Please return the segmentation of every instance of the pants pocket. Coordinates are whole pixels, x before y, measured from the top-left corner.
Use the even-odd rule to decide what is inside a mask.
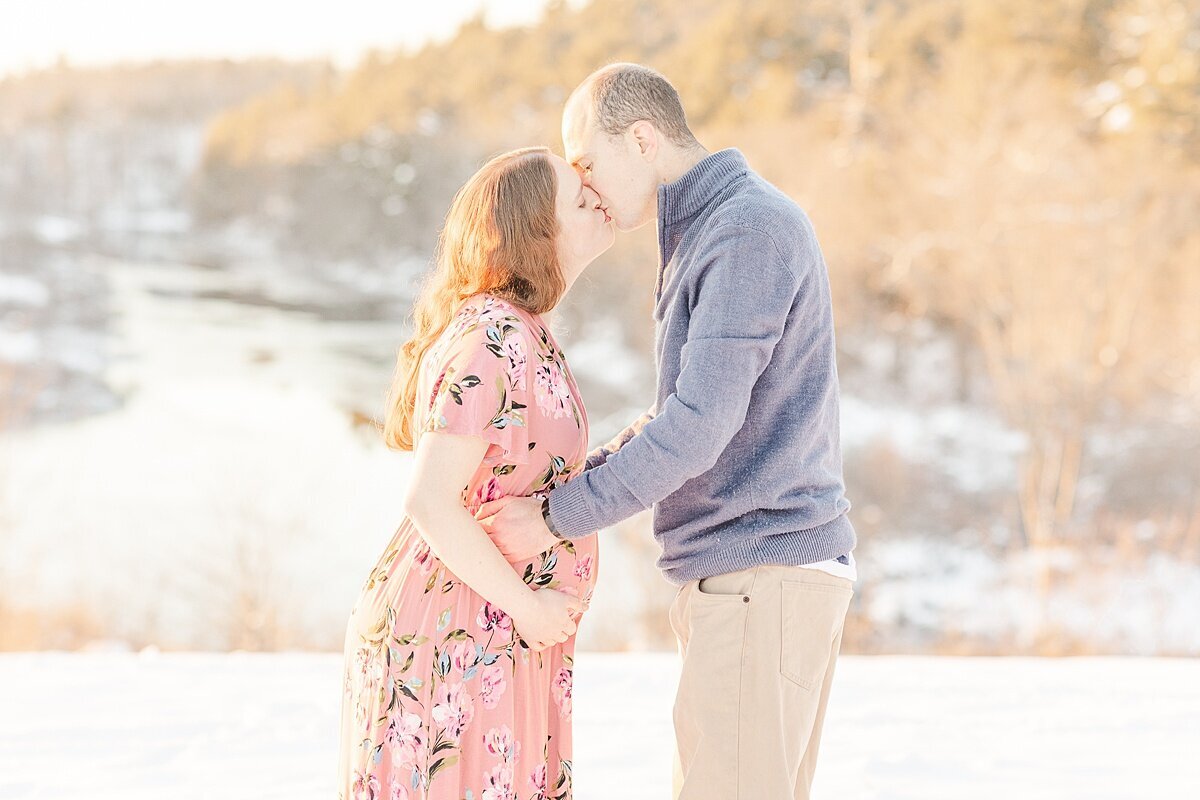
[[[782,676],[808,691],[820,685],[828,666],[833,642],[843,625],[853,591],[852,587],[802,582],[786,581],[781,583],[782,618],[780,672]]]
[[[757,572],[757,568],[751,567],[739,571],[715,575],[698,580],[695,584],[695,592],[702,598],[717,601],[727,601],[747,603],[754,583]]]

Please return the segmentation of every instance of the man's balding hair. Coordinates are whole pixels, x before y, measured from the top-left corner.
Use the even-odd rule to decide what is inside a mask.
[[[593,124],[599,129],[610,135],[622,135],[633,123],[643,120],[649,121],[669,140],[677,146],[686,147],[697,145],[697,141],[690,129],[677,91],[662,74],[648,67],[632,63],[614,63],[598,70],[587,77],[572,94],[571,101],[582,99],[589,102]]]

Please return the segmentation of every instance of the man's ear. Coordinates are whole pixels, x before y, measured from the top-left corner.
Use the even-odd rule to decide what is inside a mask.
[[[657,132],[652,123],[645,120],[634,122],[629,131],[640,155],[648,162],[652,162],[657,154],[658,141]]]

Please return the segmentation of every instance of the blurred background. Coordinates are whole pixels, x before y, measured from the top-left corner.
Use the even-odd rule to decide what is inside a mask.
[[[145,4],[117,0],[6,11],[0,37],[0,650],[339,650],[356,593],[396,525],[410,457],[386,449],[375,429],[412,298],[454,190],[492,153],[542,143],[560,152],[559,113],[569,91],[592,70],[614,60],[640,61],[663,71],[677,86],[694,129],[709,151],[734,146],[811,215],[828,263],[835,301],[846,478],[861,574],[843,653],[1200,655],[1200,2],[1167,0],[660,0],[391,3],[345,0],[326,10],[284,3]],[[572,291],[555,325],[589,406],[594,445],[604,442],[653,401],[654,228],[621,237]],[[591,650],[672,650],[665,610],[675,591],[654,568],[658,552],[645,514],[603,534],[599,589],[580,642]]]

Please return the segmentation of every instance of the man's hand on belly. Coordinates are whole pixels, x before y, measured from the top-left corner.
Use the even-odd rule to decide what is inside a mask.
[[[553,547],[561,541],[546,526],[541,513],[541,499],[537,497],[504,497],[483,504],[475,514],[477,520],[507,560],[517,562],[529,559]]]

